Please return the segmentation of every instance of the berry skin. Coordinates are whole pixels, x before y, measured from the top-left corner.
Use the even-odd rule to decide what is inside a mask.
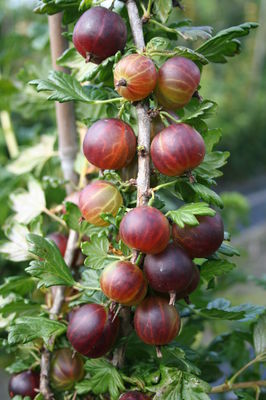
[[[98,226],[107,226],[109,222],[105,222],[101,217],[101,213],[110,213],[114,216],[116,216],[119,209],[122,205],[123,201],[122,197],[120,193],[114,185],[108,182],[104,181],[95,181],[88,185],[80,192],[79,203],[79,207],[82,214],[85,219],[92,224]]]
[[[123,51],[126,44],[127,36],[127,31],[126,26],[122,18],[118,14],[103,7],[94,7],[83,13],[74,27],[73,36],[73,42],[76,49],[86,60],[99,64],[107,58],[113,55],[119,50]]]
[[[160,104],[166,108],[174,110],[184,107],[190,101],[200,82],[200,70],[194,62],[184,57],[173,57],[164,63],[159,70],[156,91],[156,95]]]
[[[56,351],[53,355],[50,374],[53,387],[59,390],[70,390],[74,387],[75,383],[82,379],[84,375],[84,364],[82,358],[77,354],[73,355],[73,352],[68,348],[64,348]]]
[[[118,119],[102,119],[94,123],[88,130],[83,143],[83,151],[85,156],[90,163],[102,169],[120,169],[130,163],[134,156],[136,151],[136,137],[131,127],[126,123]]]
[[[151,59],[139,54],[130,54],[119,61],[115,68],[114,73],[114,81],[115,87],[118,93],[126,99],[130,101],[138,101],[143,99],[147,97],[154,89],[156,85],[157,79],[157,72],[154,64]]]
[[[175,338],[180,329],[180,318],[174,306],[169,304],[167,299],[160,297],[148,297],[137,307],[134,318],[134,326],[137,334],[144,343],[158,346],[167,344]]]
[[[216,215],[212,217],[210,216],[202,216],[196,217],[200,225],[194,226],[186,226],[182,228],[174,224],[172,233],[174,241],[185,249],[191,258],[197,257],[202,258],[208,257],[218,250],[223,241],[224,237],[224,229],[223,222],[219,214],[217,212]]]
[[[62,256],[63,257],[64,257],[67,245],[68,238],[64,235],[56,232],[50,233],[52,234],[47,235],[47,238],[51,240],[55,243],[59,250]]]
[[[119,400],[149,400],[152,399],[148,396],[144,394],[137,391],[129,391],[129,392],[122,394],[119,398]]]
[[[154,166],[163,174],[169,176],[178,176],[197,167],[203,160],[205,155],[205,144],[201,135],[189,125],[179,123],[181,124],[173,124],[164,129],[158,134],[154,138],[151,145],[151,156]]]
[[[151,287],[158,292],[177,292],[185,290],[189,285],[192,279],[194,271],[192,260],[183,249],[170,243],[163,252],[155,255],[146,255],[144,263],[144,272]]]
[[[199,284],[200,280],[200,273],[198,267],[195,265],[193,265],[193,272],[192,279],[188,286],[187,286],[185,290],[181,291],[176,293],[176,300],[179,300],[184,298],[188,298],[188,296],[196,290]]]
[[[34,398],[37,394],[38,388],[39,390],[40,377],[39,373],[28,370],[29,371],[24,371],[22,372],[12,376],[9,382],[9,394],[11,398],[15,397],[17,395],[24,397],[28,396],[32,399],[35,399]]]
[[[103,293],[108,297],[114,301],[124,305],[130,306],[135,305],[141,302],[145,296],[147,291],[147,283],[143,273],[138,266],[127,261],[117,261],[105,267],[103,271],[100,279],[100,283]]]
[[[170,226],[166,217],[158,209],[147,206],[141,206],[133,209],[124,216],[121,222],[119,233],[123,242],[130,247],[141,251],[145,253],[156,254],[164,250],[169,241],[170,235]]]
[[[109,352],[114,344],[119,330],[119,319],[115,318],[113,321],[114,315],[112,312],[107,310],[102,306],[98,304],[87,304],[82,306],[71,315],[67,331],[67,337],[74,349],[85,356],[92,358],[98,358]]]

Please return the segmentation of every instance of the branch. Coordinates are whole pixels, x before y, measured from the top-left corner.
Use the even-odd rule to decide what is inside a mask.
[[[138,155],[138,165],[137,188],[137,206],[146,205],[149,199],[150,179],[150,159],[149,155],[150,143],[150,120],[147,112],[149,108],[140,102],[139,102],[136,107],[138,122],[138,148],[142,149]],[[127,0],[126,4],[131,28],[135,44],[138,50],[142,51],[145,47],[144,34],[143,36],[142,24],[136,4],[135,0]],[[130,308],[124,308],[121,313],[122,323],[122,331],[125,336],[129,335],[131,331],[130,316]],[[113,363],[115,366],[122,367],[124,362],[125,349],[125,345],[122,345],[115,350],[113,358]],[[133,251],[131,262],[135,263],[138,255],[136,251]]]
[[[74,171],[74,163],[78,149],[77,142],[77,134],[76,129],[74,107],[72,102],[67,103],[56,103],[56,117],[59,140],[59,151],[64,179],[70,182],[66,187],[68,195],[73,191],[72,186],[78,182],[78,178]],[[62,35],[62,13],[48,17],[50,37],[51,52],[53,67],[56,70],[64,70],[64,72],[69,72],[66,70],[56,65],[56,60],[68,46],[68,42]],[[51,354],[47,347],[44,347],[42,354],[41,361],[40,386],[40,391],[46,400],[55,398],[50,388],[49,380]],[[53,301],[53,304],[50,310],[50,319],[57,319],[60,313],[64,300],[64,295],[65,287],[57,287]],[[72,263],[78,236],[75,231],[70,231],[64,259],[69,268]],[[52,336],[49,341],[50,348],[52,349],[56,338]]]
[[[214,387],[211,389],[211,393],[220,393],[232,391],[239,389],[245,389],[252,388],[256,390],[259,387],[266,387],[266,380],[262,380],[258,381],[254,381],[235,383],[230,385],[229,383],[225,383]]]

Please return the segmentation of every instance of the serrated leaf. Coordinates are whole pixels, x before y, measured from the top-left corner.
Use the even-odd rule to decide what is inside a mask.
[[[189,40],[194,41],[200,39],[206,40],[211,38],[213,29],[211,26],[182,26],[184,27],[180,27],[176,28],[177,34],[183,38],[185,40]],[[172,26],[173,25],[169,26],[172,27]]]
[[[40,143],[34,146],[32,144],[30,147],[23,150],[15,161],[13,161],[7,166],[7,170],[14,174],[19,175],[29,172],[38,167],[39,171],[49,159],[56,154],[53,149],[55,141],[55,137],[46,135],[42,135],[40,139]]]
[[[232,27],[221,31],[198,48],[197,51],[204,55],[209,61],[217,63],[223,63],[227,62],[226,57],[231,57],[240,53],[240,43],[237,38],[245,36],[249,34],[250,30],[258,27],[258,24],[253,22],[248,22],[238,26]]]
[[[15,192],[10,195],[11,205],[13,210],[17,214],[15,214],[14,218],[17,222],[27,224],[35,218],[42,213],[46,205],[45,196],[41,186],[38,181],[31,177],[28,183],[28,191],[23,189]]]
[[[195,173],[203,178],[216,178],[222,176],[223,174],[219,169],[225,165],[230,155],[230,153],[226,151],[226,152],[215,151],[210,153],[206,154],[204,160],[194,171]]]
[[[5,281],[0,287],[0,295],[5,297],[12,293],[19,294],[17,295],[24,296],[32,292],[36,285],[36,284],[33,278],[29,277],[18,276],[14,276],[12,277],[8,277]]]
[[[0,246],[0,252],[8,259],[16,262],[25,261],[31,259],[32,257],[28,250],[28,245],[26,237],[29,232],[28,227],[24,226],[17,223],[12,223],[11,226],[5,229],[5,234],[9,240],[1,243]]]
[[[214,319],[236,320],[243,321],[249,321],[256,320],[260,314],[264,313],[264,307],[259,306],[250,304],[243,304],[236,306],[231,306],[230,301],[222,298],[218,298],[208,304],[206,308],[200,310],[201,315],[203,315],[209,318]]]
[[[204,200],[206,203],[211,204],[217,205],[218,207],[223,208],[223,202],[220,196],[212,190],[209,188],[199,183],[192,183],[194,184],[189,184],[189,185],[194,192],[198,195],[200,199]]]
[[[188,106],[190,107],[186,112],[184,117],[180,119],[180,122],[185,122],[191,124],[193,124],[194,120],[198,119],[198,118],[202,119],[206,119],[211,117],[216,111],[218,105],[214,102],[209,100],[205,100],[201,102],[200,103],[196,102],[192,104],[192,103]]]
[[[59,71],[52,71],[46,80],[39,79],[31,81],[30,84],[36,86],[37,91],[47,91],[52,93],[48,98],[48,100],[55,100],[60,102],[75,101],[79,101],[84,102],[89,104],[94,103],[98,99],[109,97],[108,94],[114,97],[118,97],[116,92],[113,89],[94,86],[92,85],[87,86],[83,86],[79,83],[77,79],[70,75]]]
[[[225,275],[232,271],[236,266],[235,264],[230,262],[226,260],[208,260],[201,265],[201,278],[203,278],[207,283],[213,279],[213,278]]]
[[[253,334],[254,346],[256,354],[258,355],[263,353],[266,352],[266,315],[261,315],[254,329]]]
[[[108,239],[104,236],[100,237],[94,235],[90,238],[90,242],[83,242],[81,246],[82,251],[87,257],[85,260],[85,265],[88,267],[95,269],[100,269],[104,267],[104,264],[108,257],[109,243]]]
[[[29,267],[26,268],[26,271],[33,276],[39,279],[38,288],[43,286],[48,287],[56,285],[72,286],[76,283],[72,276],[70,271],[63,258],[57,246],[52,240],[46,239],[38,235],[34,234],[29,234],[27,238],[30,247],[29,251],[37,256],[42,260],[38,261],[35,260],[31,262]]]
[[[210,153],[213,149],[214,145],[218,143],[220,141],[222,134],[222,133],[221,129],[220,129],[214,128],[216,129],[208,129],[207,131],[203,131],[202,134],[202,135],[204,139],[206,149],[206,153]]]
[[[41,310],[41,308],[40,304],[33,303],[27,300],[16,300],[10,302],[6,304],[0,305],[0,312],[4,317],[11,314],[20,315],[25,315],[29,314],[31,315],[35,314],[39,314]]]
[[[119,371],[107,360],[103,359],[99,359],[95,360],[91,359],[86,361],[85,365],[85,369],[90,375],[90,380],[84,380],[81,382],[76,384],[76,389],[78,394],[84,394],[90,392],[94,393],[96,395],[107,393],[109,393],[112,400],[117,400],[121,392],[126,391],[123,381],[122,377]]]
[[[66,326],[63,324],[56,321],[50,320],[44,317],[23,317],[15,320],[15,324],[10,327],[9,332],[8,339],[8,343],[11,344],[27,343],[36,339],[39,338],[43,339],[45,344],[49,347],[49,339],[53,336],[57,337],[62,334],[66,331]]]
[[[66,210],[65,214],[64,214],[63,218],[67,224],[67,226],[71,229],[76,231],[79,232],[81,227],[81,219],[82,215],[79,209],[76,204],[70,202],[66,202],[65,206]]]
[[[165,23],[167,20],[173,7],[172,2],[172,0],[158,0],[154,2],[153,12],[154,10],[155,15],[157,15],[162,22]]]
[[[231,257],[237,255],[235,256],[240,256],[240,254],[238,250],[229,244],[225,242],[223,242],[220,247],[217,251],[222,254]]]
[[[178,46],[173,49],[173,54],[170,56],[178,56],[187,58],[193,61],[195,61],[199,62],[203,65],[204,65],[208,64],[208,60],[201,54],[189,48],[181,46]]]
[[[198,202],[200,203],[193,203],[187,204],[174,211],[169,211],[166,215],[172,219],[174,223],[178,225],[181,229],[185,227],[185,225],[195,226],[199,224],[198,219],[197,221],[196,215],[200,216],[205,215],[214,216],[216,212],[212,209],[207,204],[203,202]]]

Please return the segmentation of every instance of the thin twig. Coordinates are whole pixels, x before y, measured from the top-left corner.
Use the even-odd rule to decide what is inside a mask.
[[[252,388],[256,391],[258,387],[266,387],[266,380],[261,380],[259,381],[254,381],[235,383],[231,385],[230,385],[227,383],[226,383],[216,386],[211,389],[211,393],[220,393],[232,391],[239,389],[245,389]]]

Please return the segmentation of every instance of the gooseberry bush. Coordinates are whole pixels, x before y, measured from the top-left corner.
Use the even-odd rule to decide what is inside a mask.
[[[62,162],[62,174],[52,167],[44,172],[35,164],[25,172],[26,187],[9,195],[12,213],[5,224],[6,239],[1,245],[1,252],[9,259],[18,263],[18,274],[6,279],[0,287],[0,311],[5,332],[1,338],[1,351],[6,354],[6,369],[10,374],[9,393],[11,398],[42,399],[205,400],[213,398],[227,399],[227,392],[232,392],[239,399],[261,399],[265,397],[261,363],[266,360],[265,322],[264,307],[248,304],[233,305],[218,294],[221,283],[232,284],[229,273],[236,267],[231,258],[240,254],[230,243],[230,234],[225,229],[219,210],[223,208],[222,199],[213,189],[229,156],[228,152],[214,150],[221,136],[220,128],[209,128],[206,120],[214,115],[217,105],[211,100],[201,98],[200,83],[204,67],[210,63],[225,63],[241,51],[239,39],[257,27],[257,23],[246,23],[214,33],[210,26],[195,27],[184,17],[180,2],[167,0],[120,1],[40,0],[35,10],[38,14],[48,14],[51,26],[56,20],[69,28],[62,34],[70,47],[58,56],[56,68],[45,78],[31,80],[29,84],[48,100],[56,101],[59,136],[58,147]],[[68,138],[71,129],[60,112],[67,103],[75,102],[76,120],[80,151],[69,145]],[[63,194],[66,200],[48,205],[47,180]],[[50,35],[51,47],[59,39],[54,32]],[[59,156],[54,152],[46,163]]]

